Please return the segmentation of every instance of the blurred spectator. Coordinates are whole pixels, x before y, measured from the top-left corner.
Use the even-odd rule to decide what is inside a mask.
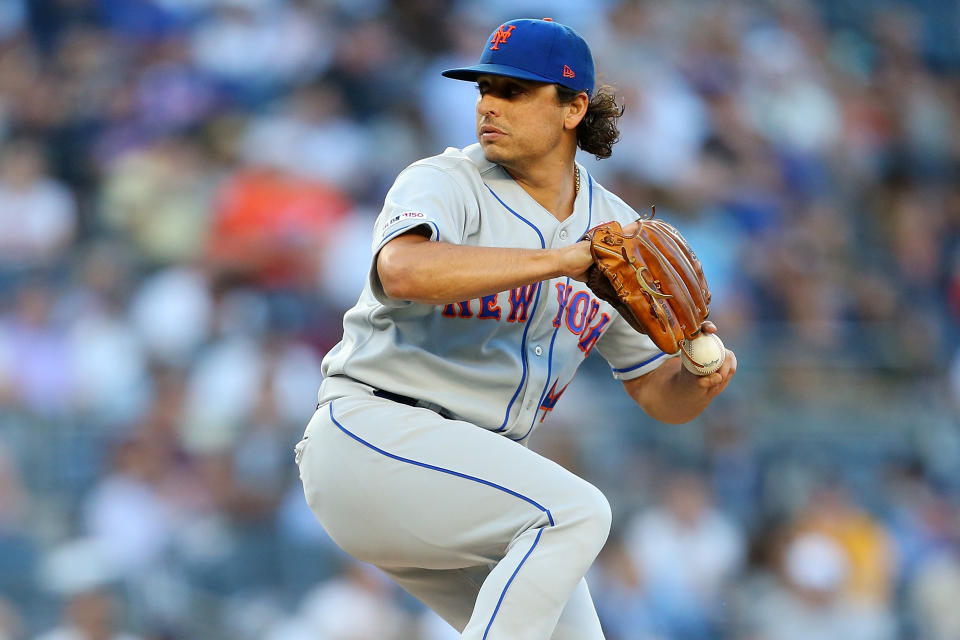
[[[151,52],[155,58],[140,73],[134,96],[136,111],[145,129],[157,134],[182,132],[195,125],[202,123],[204,119],[210,116],[221,101],[216,84],[190,64],[188,45],[179,36],[160,42]],[[183,144],[188,144],[189,140],[179,140]]]
[[[653,603],[654,597],[650,593],[643,570],[636,558],[631,556],[617,535],[608,540],[588,576],[588,583],[607,640],[663,640],[669,636],[667,630],[669,623],[661,618]]]
[[[888,532],[883,525],[855,503],[847,489],[841,483],[835,482],[823,486],[812,492],[805,507],[797,517],[794,526],[798,533],[816,533],[833,540],[844,555],[843,568],[842,595],[864,607],[885,610],[892,596],[895,567],[894,549]]]
[[[374,567],[351,561],[342,573],[325,584],[319,586],[304,598],[297,617],[279,626],[266,636],[268,640],[298,640],[313,637],[320,637],[329,640],[401,640],[406,637],[406,628],[410,623],[407,614],[399,608],[391,594],[394,584]]]
[[[129,237],[142,260],[156,264],[190,262],[199,258],[206,243],[213,193],[218,176],[198,144],[188,138],[161,138],[150,145],[119,157],[107,168],[101,202],[103,219],[106,227],[121,232]]]
[[[821,82],[821,69],[815,53],[806,50],[806,45],[797,34],[786,29],[764,25],[748,30],[743,47],[744,65],[749,72],[743,90],[744,107],[752,125],[774,144],[786,151],[804,154],[825,154],[834,142],[839,131],[839,108],[834,97]]]
[[[692,471],[674,471],[664,482],[659,505],[634,517],[625,530],[624,544],[637,572],[641,575],[652,613],[663,626],[658,629],[667,637],[708,639],[721,634],[724,623],[723,590],[742,568],[745,540],[742,532],[730,519],[713,507],[703,479]]]
[[[715,414],[716,418],[708,423],[705,435],[708,459],[708,482],[719,509],[735,519],[742,528],[751,531],[758,515],[755,504],[762,497],[760,457],[749,437],[746,418],[733,411],[724,413],[719,406]]]
[[[0,153],[0,268],[53,265],[73,237],[77,227],[76,210],[73,197],[66,187],[47,175],[40,147],[34,142],[23,140],[5,144]]]
[[[324,23],[315,19],[315,11],[306,4],[269,0],[265,2],[220,2],[215,5],[213,14],[193,32],[191,46],[193,59],[198,68],[224,80],[240,95],[247,99],[256,99],[269,94],[284,84],[302,76],[321,70],[330,58],[334,34],[328,33]]]
[[[191,451],[213,451],[236,445],[239,431],[259,412],[259,417],[270,416],[284,426],[305,424],[314,409],[316,389],[321,380],[318,356],[308,346],[281,339],[261,345],[254,335],[235,332],[225,335],[203,352],[188,382],[182,437],[185,445]],[[314,398],[304,403],[304,397]],[[281,436],[280,431],[270,437]]]
[[[298,434],[303,433],[301,429],[312,415],[314,408],[313,397],[322,380],[319,355],[311,346],[281,334],[267,343],[267,361],[271,372],[270,377],[261,387],[264,391],[270,404],[270,411],[285,430],[293,425]],[[304,397],[309,397],[311,401],[304,403]]]
[[[899,585],[908,584],[914,579],[916,570],[934,560],[942,558],[944,553],[950,553],[960,545],[960,515],[955,504],[945,492],[928,482],[923,473],[923,469],[917,462],[909,464],[890,465],[886,488],[890,501],[889,513],[885,520],[890,532],[891,541],[895,545],[896,575]]]
[[[116,573],[110,559],[112,550],[96,540],[88,538],[79,538],[64,543],[51,549],[44,560],[41,573],[44,585],[49,592],[62,600],[62,616],[59,625],[37,636],[37,640],[138,640],[136,636],[120,631],[122,625],[119,601],[113,589],[116,585]]]
[[[646,64],[640,56],[623,58],[619,68],[609,72],[630,89],[621,91],[625,112],[619,123],[622,138],[616,152],[609,160],[597,164],[596,169],[602,176],[621,171],[649,185],[670,186],[676,183],[691,169],[708,134],[707,112],[700,98],[682,76],[658,64]],[[650,153],[650,149],[657,149],[657,153]]]
[[[343,94],[334,83],[324,82],[298,89],[271,115],[254,120],[247,131],[241,144],[242,155],[248,165],[268,167],[309,180],[337,187],[348,192],[360,193],[366,177],[365,166],[373,155],[368,131],[352,118]]]
[[[149,377],[146,354],[141,341],[121,311],[113,305],[86,309],[76,317],[67,331],[69,343],[71,367],[75,375],[74,405],[80,414],[110,427],[125,426],[138,417],[145,408],[149,392]]]
[[[477,43],[489,35],[489,26],[486,22],[486,15],[481,19],[472,16],[466,11],[449,16],[448,25],[453,43],[450,51],[434,58],[422,69],[417,92],[418,106],[430,139],[429,153],[439,153],[449,146],[460,148],[476,142],[476,104],[478,92],[476,88],[462,82],[450,83],[440,73],[446,69],[468,66],[475,63]]]
[[[355,209],[354,214],[344,218],[330,229],[324,242],[320,262],[320,285],[324,295],[335,309],[347,310],[357,302],[357,291],[361,290],[368,276],[373,255],[369,240],[377,212]]]
[[[19,407],[35,415],[51,417],[69,410],[75,393],[75,380],[71,366],[69,343],[55,314],[56,292],[52,284],[39,280],[32,280],[23,284],[17,292],[12,312],[8,317],[0,316],[0,387],[7,390],[5,394],[11,397],[14,407]]]
[[[225,337],[205,349],[191,373],[188,383],[181,438],[189,452],[222,452],[229,449],[235,442],[246,417],[252,415],[260,395],[259,390],[266,377],[265,365],[258,341],[252,335],[234,334]]]
[[[419,59],[411,50],[411,45],[397,38],[397,32],[387,20],[375,16],[367,20],[345,24],[336,41],[337,47],[333,64],[328,75],[329,79],[339,85],[350,107],[350,114],[362,122],[366,122],[383,112],[396,109],[398,103],[409,101],[413,96],[412,88],[416,76]]]
[[[781,581],[775,586],[759,592],[757,599],[747,604],[752,630],[746,637],[767,640],[797,640],[815,637],[824,640],[892,640],[895,636],[892,621],[883,610],[863,606],[844,595],[849,567],[845,553],[835,541],[821,534],[809,533],[797,536],[784,551]]]
[[[324,183],[297,177],[272,168],[254,167],[240,171],[227,180],[219,193],[207,249],[207,258],[212,267],[222,274],[244,278],[266,288],[309,287],[317,271],[317,253],[330,226],[349,212],[351,204],[339,190]]]
[[[248,423],[249,427],[240,434],[234,447],[233,466],[237,484],[252,495],[258,496],[263,503],[273,508],[282,498],[291,470],[289,464],[290,452],[289,443],[297,435],[286,428],[287,424],[278,413],[278,407],[272,392],[275,381],[267,379],[260,388],[258,399]]]
[[[122,631],[118,618],[117,603],[108,591],[92,590],[72,595],[65,606],[61,625],[47,632],[37,636],[36,640],[139,640],[139,636]]]
[[[917,571],[916,579],[912,582],[908,596],[911,609],[921,637],[931,640],[948,640],[960,636],[960,611],[957,606],[960,596],[960,558],[954,549],[954,553],[945,553],[929,558]]]
[[[130,321],[151,356],[164,364],[172,366],[187,366],[209,334],[211,329],[213,306],[207,280],[202,273],[185,267],[175,266],[155,273],[143,280],[130,301]]]
[[[104,476],[87,497],[83,505],[85,532],[111,553],[108,560],[113,574],[122,577],[135,577],[160,560],[170,543],[176,524],[176,517],[171,505],[166,504],[159,486],[171,463],[164,456],[168,452],[157,446],[144,434],[133,434],[116,445],[112,472]]]

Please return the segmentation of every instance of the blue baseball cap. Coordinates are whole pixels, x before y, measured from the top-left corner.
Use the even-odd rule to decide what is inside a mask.
[[[545,18],[541,19],[516,19],[503,24],[488,38],[478,64],[468,67],[446,70],[441,73],[444,77],[474,82],[479,75],[490,74],[561,85],[575,91],[585,91],[591,96],[594,88],[594,64],[591,52],[585,40],[570,27]]]

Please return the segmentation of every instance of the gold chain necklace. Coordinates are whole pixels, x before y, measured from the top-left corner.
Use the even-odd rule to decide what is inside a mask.
[[[580,189],[581,183],[581,177],[579,168],[576,164],[575,167],[575,199],[578,194]]]

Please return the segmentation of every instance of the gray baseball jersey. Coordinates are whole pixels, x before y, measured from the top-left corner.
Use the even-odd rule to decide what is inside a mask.
[[[517,440],[524,440],[554,407],[581,363],[595,349],[609,362],[615,378],[630,379],[653,370],[666,359],[647,337],[637,333],[605,302],[596,298],[585,284],[565,277],[536,283],[476,299],[440,306],[386,298],[379,282],[375,262],[357,305],[345,314],[343,339],[323,360],[324,383],[319,398],[336,394],[337,376],[345,376],[388,391],[433,403],[459,418]],[[638,217],[623,201],[585,175],[572,215],[562,222],[540,206],[501,167],[486,160],[478,144],[415,162],[400,174],[388,195],[375,227],[373,245],[374,255],[391,239],[420,225],[429,229],[431,240],[464,245],[512,248],[557,248],[577,242],[591,226],[614,219],[625,225]]]
[[[583,479],[524,446],[536,425],[551,411],[584,359],[595,349],[611,364],[615,378],[630,379],[651,371],[667,359],[650,340],[631,329],[607,303],[597,300],[583,283],[560,277],[475,299],[437,306],[387,298],[378,279],[375,260],[357,305],[345,314],[343,340],[324,358],[320,404],[295,451],[307,502],[332,538],[353,557],[375,564],[471,640],[603,640],[603,632],[583,577],[606,540],[611,520],[609,505],[601,492]],[[561,222],[532,199],[501,167],[485,160],[479,144],[416,162],[398,176],[374,230],[374,256],[390,239],[419,226],[429,231],[431,240],[466,245],[512,248],[555,248],[575,243],[591,226],[614,219],[626,224],[637,217],[630,207],[585,176],[571,216]]]

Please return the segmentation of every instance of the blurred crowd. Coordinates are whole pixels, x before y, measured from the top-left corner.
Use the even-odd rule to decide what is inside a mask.
[[[445,640],[457,634],[376,571],[345,559],[308,512],[292,460],[292,449],[315,406],[322,356],[340,337],[342,312],[355,301],[369,265],[371,228],[387,188],[401,168],[419,158],[473,142],[474,87],[439,77],[439,70],[474,61],[488,33],[507,18],[550,16],[579,30],[592,45],[601,81],[614,85],[626,109],[612,159],[579,158],[589,172],[642,213],[655,203],[658,215],[678,225],[702,258],[714,296],[713,317],[741,364],[731,392],[691,426],[665,428],[633,410],[603,363],[591,359],[532,445],[600,486],[614,503],[614,530],[588,579],[609,640],[956,640],[960,635],[960,13],[950,0],[877,1],[403,0],[1,0],[0,5],[0,640]]]

